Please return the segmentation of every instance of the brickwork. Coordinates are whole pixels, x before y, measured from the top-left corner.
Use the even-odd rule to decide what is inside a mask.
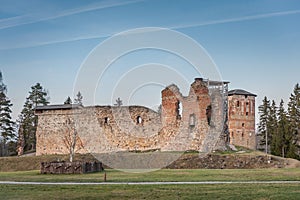
[[[74,110],[65,106],[60,106],[41,108],[36,111],[38,118],[36,153],[37,155],[48,154],[67,154],[69,150],[66,144],[68,138],[66,136],[76,130],[79,134],[76,144],[75,153],[84,153],[91,152],[100,153],[124,151],[146,151],[150,150],[175,151],[195,150],[205,152],[215,149],[226,149],[227,138],[223,128],[227,126],[224,117],[224,94],[218,89],[213,90],[208,88],[208,82],[198,78],[191,85],[188,96],[183,96],[176,85],[171,85],[162,90],[162,108],[160,114],[148,108],[141,106],[108,106],[76,107]],[[243,100],[243,96],[229,96],[230,107],[229,114],[229,127],[232,133],[237,135],[231,135],[231,143],[249,147],[254,147],[252,139],[254,136],[254,98],[249,97]],[[241,105],[237,107],[233,105],[237,98],[241,101]],[[250,103],[252,107],[246,106],[246,102]],[[238,136],[243,132],[243,137]],[[245,112],[249,113],[245,118]],[[240,123],[244,123],[242,129]],[[69,126],[73,123],[73,127]]]
[[[183,96],[180,92],[177,86],[173,85],[168,87],[162,91],[162,123],[165,130],[166,131],[172,132],[176,133],[176,138],[169,147],[173,149],[165,149],[168,150],[188,150],[186,149],[200,150],[203,144],[203,140],[205,136],[209,131],[209,124],[207,118],[207,109],[210,105],[210,98],[207,86],[201,79],[195,79],[194,83],[191,86],[188,97]],[[179,104],[183,105],[182,106],[182,114],[179,113]]]
[[[233,94],[228,97],[229,109],[229,114],[228,112],[229,120],[230,143],[234,145],[242,146],[247,147],[251,149],[256,149],[255,121],[255,95],[247,95]]]

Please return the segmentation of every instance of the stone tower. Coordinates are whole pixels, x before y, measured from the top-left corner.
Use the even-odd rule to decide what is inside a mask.
[[[243,146],[252,149],[256,149],[255,121],[255,99],[256,95],[241,89],[235,89],[237,90],[232,90],[228,92],[228,104],[229,108],[228,111],[228,123],[230,135],[230,144],[239,146]]]

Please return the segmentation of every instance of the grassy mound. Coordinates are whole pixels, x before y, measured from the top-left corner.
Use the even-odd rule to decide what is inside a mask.
[[[40,163],[42,162],[63,161],[68,161],[69,158],[68,155],[43,155],[41,156],[28,156],[16,157],[18,156],[10,157],[1,157],[0,160],[0,171],[21,171],[36,170],[40,169]],[[81,155],[79,154],[75,156],[75,161],[95,161],[95,160],[91,155],[87,154]]]
[[[248,150],[241,150],[237,152],[230,151],[224,152],[214,152],[205,156],[199,156],[199,152],[187,152],[183,154],[180,158],[167,166],[166,168],[175,169],[244,169],[267,168],[283,168],[290,167],[295,168],[300,167],[300,161],[292,159],[287,159],[279,157],[267,155],[263,153],[258,151]],[[16,156],[12,157],[4,157],[0,158],[0,171],[4,172],[7,171],[19,171],[40,170],[40,162],[63,161],[68,161],[68,155],[48,155],[36,156],[31,154],[31,155],[19,157]],[[91,155],[89,154],[75,154],[75,161],[86,161],[88,162],[97,160]],[[138,153],[130,155],[133,156],[140,157],[142,153]]]

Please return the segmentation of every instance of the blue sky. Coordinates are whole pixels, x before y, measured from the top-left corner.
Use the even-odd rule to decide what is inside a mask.
[[[39,81],[50,93],[50,102],[54,104],[63,103],[66,98],[73,95],[73,89],[79,69],[84,60],[97,45],[113,35],[129,29],[145,27],[158,27],[169,28],[187,35],[202,45],[217,65],[223,80],[230,81],[230,89],[241,88],[257,94],[257,106],[261,103],[262,98],[266,96],[279,102],[282,97],[286,102],[295,84],[300,81],[300,0],[212,0],[208,1],[196,0],[127,0],[101,1],[87,0],[83,1],[37,0],[0,0],[0,69],[8,86],[8,94],[13,104],[13,115],[15,119],[21,110],[31,86]],[[193,81],[195,74],[188,70],[187,64],[173,55],[156,51],[145,51],[132,54],[122,60],[112,69],[111,76],[122,75],[121,65],[152,63],[150,62],[178,65],[181,73],[186,73],[189,84]],[[159,103],[160,91],[163,85],[157,85],[153,87],[145,87],[136,91],[137,95],[128,103],[137,104],[144,104],[150,107],[154,107]],[[98,101],[99,104],[110,104],[100,86],[98,92],[103,99]],[[105,83],[109,89],[111,85],[108,77]],[[124,98],[122,93],[114,95]]]

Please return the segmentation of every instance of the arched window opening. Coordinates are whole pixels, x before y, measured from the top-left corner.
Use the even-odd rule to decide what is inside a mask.
[[[209,107],[208,105],[206,109],[206,113],[207,121],[208,125],[211,125],[211,118],[212,108],[210,104]]]
[[[182,109],[182,104],[179,100],[178,102],[177,109],[177,119],[181,119],[182,117],[183,107]]]
[[[244,127],[244,125],[246,124],[242,123],[242,127]]]
[[[238,100],[237,102],[237,107],[241,106],[240,105],[240,102]]]
[[[189,118],[189,125],[190,127],[194,127],[196,123],[195,120],[195,114],[191,114]]]
[[[136,123],[138,124],[142,124],[142,120],[141,116],[138,116],[136,119]]]

